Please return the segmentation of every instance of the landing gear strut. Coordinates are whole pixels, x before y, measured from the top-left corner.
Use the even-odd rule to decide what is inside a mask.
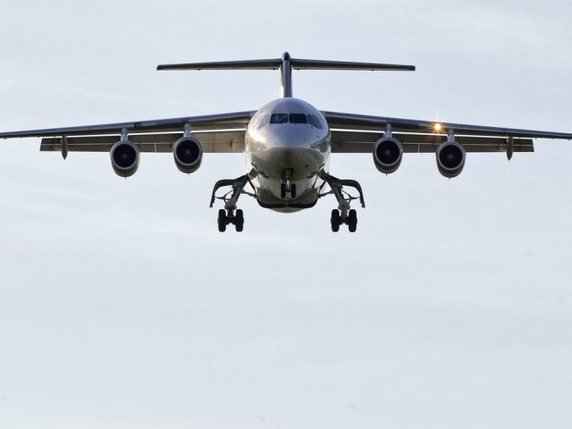
[[[336,197],[338,204],[338,209],[332,210],[330,221],[332,232],[338,232],[342,224],[348,225],[348,230],[353,233],[357,231],[357,213],[355,209],[351,209],[350,203],[354,200],[359,200],[362,207],[365,208],[365,203],[361,186],[358,181],[352,180],[338,179],[326,173],[322,173],[321,177],[330,187],[331,191],[318,195],[321,197],[332,194]],[[354,196],[344,190],[344,187],[354,188],[360,196]]]
[[[245,186],[249,183],[247,174],[236,179],[229,179],[219,180],[214,186],[211,198],[210,207],[212,208],[216,199],[222,200],[224,202],[225,208],[218,211],[217,225],[220,232],[225,232],[228,225],[233,224],[237,232],[242,232],[244,227],[244,217],[243,210],[236,208],[237,202],[241,194],[245,194],[254,197],[254,194],[244,191]],[[221,196],[217,196],[216,193],[221,187],[231,187],[231,190]]]

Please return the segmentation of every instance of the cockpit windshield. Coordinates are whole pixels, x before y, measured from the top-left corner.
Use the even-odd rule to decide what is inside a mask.
[[[284,113],[275,113],[270,116],[270,124],[281,124],[288,123],[288,114]]]
[[[305,114],[295,114],[295,113],[289,115],[289,122],[292,123],[300,124],[304,124],[309,123]]]
[[[323,127],[322,123],[316,115],[310,114],[308,116],[308,123],[314,127],[318,129],[323,129]]]
[[[323,125],[319,118],[315,115],[311,114],[307,115],[302,113],[275,113],[270,115],[269,124],[284,124],[288,123],[297,124],[309,124],[313,127],[319,129],[323,129]],[[269,122],[262,120],[259,126],[261,128],[265,126]]]

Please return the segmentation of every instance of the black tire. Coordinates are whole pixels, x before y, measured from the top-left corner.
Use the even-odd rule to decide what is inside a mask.
[[[291,184],[290,189],[290,195],[292,199],[295,199],[297,195],[296,186],[296,184]]]
[[[341,224],[340,212],[336,209],[333,209],[331,213],[331,228],[333,232],[338,232]]]
[[[286,198],[286,186],[283,182],[281,185],[281,198],[284,199]]]
[[[235,228],[237,232],[241,232],[243,231],[244,223],[244,217],[243,210],[239,209],[237,209],[235,215]]]
[[[347,221],[348,225],[349,232],[356,232],[357,228],[357,213],[355,209],[351,209],[349,212]]]
[[[225,209],[219,209],[218,214],[217,223],[219,232],[224,232],[226,231],[226,227],[228,223],[228,220]]]

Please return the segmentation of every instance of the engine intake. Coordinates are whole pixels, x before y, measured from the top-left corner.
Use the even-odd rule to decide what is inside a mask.
[[[137,171],[139,164],[139,158],[140,151],[138,146],[129,140],[121,140],[113,145],[110,152],[111,161],[114,172],[121,177],[130,177]]]
[[[186,136],[178,140],[173,147],[173,154],[176,165],[181,172],[188,174],[194,173],[201,166],[203,151],[200,142],[192,137]]]
[[[395,172],[399,167],[402,161],[403,149],[401,142],[392,137],[384,137],[377,141],[375,144],[373,152],[374,163],[379,171],[385,174],[390,174]]]
[[[463,146],[455,141],[450,139],[439,146],[436,152],[436,158],[439,171],[444,177],[453,178],[459,175],[464,168],[466,156],[466,152]]]

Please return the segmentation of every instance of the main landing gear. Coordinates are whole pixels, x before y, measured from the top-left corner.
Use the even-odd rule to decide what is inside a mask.
[[[220,232],[225,232],[228,225],[233,224],[237,232],[242,232],[244,227],[244,217],[243,210],[237,209],[236,204],[241,194],[245,194],[254,197],[254,194],[244,191],[245,186],[249,183],[247,174],[236,179],[229,179],[219,180],[214,186],[211,198],[210,207],[212,208],[216,199],[222,200],[224,202],[225,208],[218,211],[217,225]],[[217,196],[216,193],[219,189],[225,187],[231,187],[231,190],[221,196]]]
[[[365,208],[365,203],[361,186],[358,181],[352,180],[338,179],[326,173],[322,173],[321,177],[330,187],[331,191],[318,195],[321,197],[332,194],[336,197],[338,204],[338,209],[332,210],[330,220],[332,232],[338,232],[342,224],[348,225],[349,232],[356,232],[357,228],[357,213],[355,209],[351,209],[350,203],[354,200],[359,200],[362,207]],[[344,190],[344,187],[354,188],[360,196],[354,196]]]

